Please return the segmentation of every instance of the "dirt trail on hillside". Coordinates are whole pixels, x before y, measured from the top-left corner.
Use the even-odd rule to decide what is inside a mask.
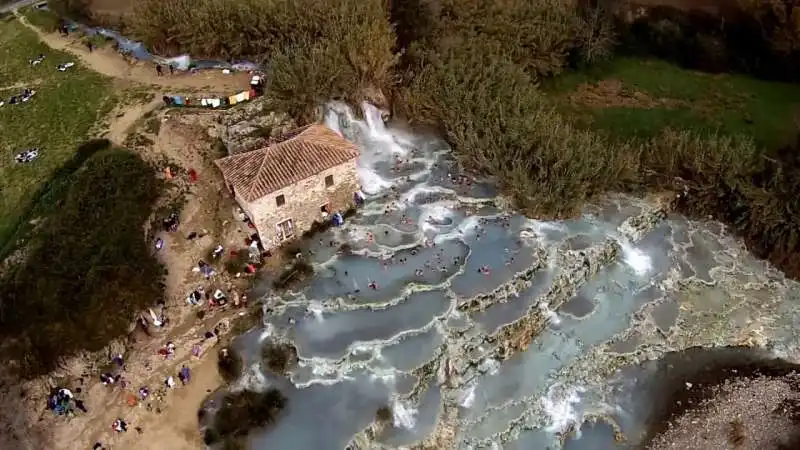
[[[157,98],[146,103],[136,103],[132,105],[124,105],[119,108],[118,115],[110,119],[108,130],[104,136],[116,145],[123,146],[126,139],[138,121],[146,115],[153,111],[161,105],[161,100]]]
[[[174,75],[158,76],[152,64],[141,62],[129,63],[121,55],[110,48],[97,49],[91,52],[81,43],[71,38],[65,38],[55,33],[47,33],[34,26],[18,11],[13,11],[20,23],[37,34],[44,43],[54,49],[70,53],[91,69],[106,76],[139,84],[157,86],[166,90],[185,91],[201,90],[205,93],[215,93],[229,95],[240,91],[249,86],[249,73],[236,72],[227,75],[218,70],[208,70],[195,73],[178,72]]]

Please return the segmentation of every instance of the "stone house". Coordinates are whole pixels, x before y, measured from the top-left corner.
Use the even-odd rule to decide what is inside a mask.
[[[271,145],[258,149],[228,156],[215,161],[234,197],[253,223],[265,247],[274,248],[310,229],[315,220],[321,222],[337,211],[344,211],[353,205],[355,194],[359,188],[356,166],[359,151],[355,145],[334,131],[321,124],[314,124],[291,131]]]

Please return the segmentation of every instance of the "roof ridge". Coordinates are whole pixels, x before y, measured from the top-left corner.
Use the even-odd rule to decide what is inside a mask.
[[[287,138],[250,151],[227,156],[216,161],[217,165],[223,170],[223,176],[227,172],[238,180],[234,184],[240,187],[243,198],[249,202],[262,197],[275,190],[298,181],[300,175],[306,177],[359,156],[360,152],[357,145],[323,123],[313,123],[305,126],[296,128],[284,134]]]

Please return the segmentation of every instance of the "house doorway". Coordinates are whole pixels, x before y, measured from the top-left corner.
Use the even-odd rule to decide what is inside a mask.
[[[323,219],[327,219],[329,217],[330,213],[330,207],[329,203],[326,203],[320,206],[320,212],[322,216]]]
[[[294,225],[292,219],[287,219],[278,223],[276,226],[279,240],[284,241],[294,237]]]

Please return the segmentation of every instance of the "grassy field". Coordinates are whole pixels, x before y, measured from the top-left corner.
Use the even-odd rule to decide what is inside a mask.
[[[800,85],[771,82],[735,75],[716,75],[686,70],[664,61],[618,58],[610,62],[596,66],[588,70],[560,76],[542,86],[556,98],[559,109],[571,116],[580,124],[607,131],[614,137],[652,137],[666,127],[705,132],[718,131],[723,134],[745,133],[752,135],[759,144],[769,147],[785,144],[794,138],[796,130],[795,119],[800,118]]]
[[[3,254],[14,237],[21,221],[25,220],[57,170],[73,156],[78,145],[85,141],[93,127],[111,109],[111,81],[76,64],[66,72],[56,71],[57,64],[75,60],[70,55],[52,50],[40,42],[35,34],[11,18],[0,22],[0,87],[0,95],[6,103],[12,95],[19,94],[25,86],[38,92],[28,103],[14,105],[6,104],[0,108],[0,211],[0,254]],[[39,157],[32,162],[24,164],[15,163],[14,155],[29,147],[39,147]],[[46,58],[42,64],[33,67],[28,61],[43,53]]]
[[[23,8],[20,11],[28,20],[32,24],[45,31],[51,32],[57,30],[61,22],[60,18],[53,11],[46,9],[40,9],[30,5],[29,7]]]

